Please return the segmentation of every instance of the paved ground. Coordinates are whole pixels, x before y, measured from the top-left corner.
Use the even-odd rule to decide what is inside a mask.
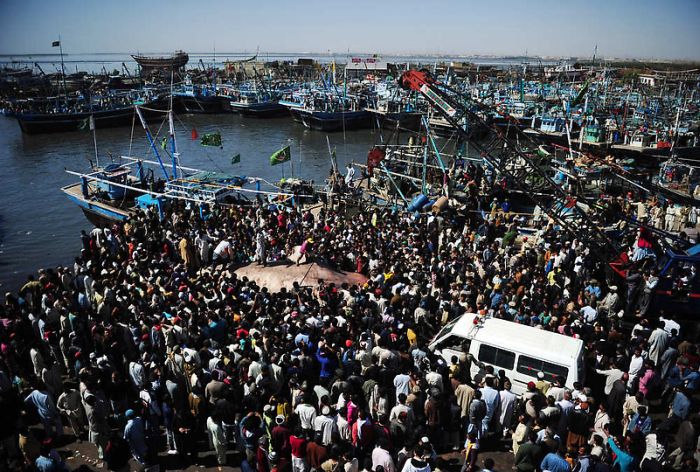
[[[71,470],[90,470],[98,472],[107,470],[105,466],[100,467],[96,460],[97,454],[96,448],[87,441],[77,442],[72,435],[66,434],[61,442],[57,443],[57,449],[66,460],[67,464]],[[207,451],[200,454],[200,464],[183,468],[176,456],[170,456],[164,453],[159,456],[160,470],[195,472],[199,471],[240,471],[241,455],[234,452],[228,452],[228,465],[221,468],[217,466],[212,451],[208,451],[207,441],[201,441],[201,450]],[[496,462],[496,471],[510,471],[513,464],[513,455],[505,450],[511,441],[504,441],[492,445],[480,454],[479,465],[483,464],[483,459],[490,457]],[[451,463],[447,470],[458,472],[463,461],[463,457],[458,453],[449,453],[441,456]],[[138,464],[131,460],[129,470],[139,470]],[[37,431],[40,437],[42,432]]]

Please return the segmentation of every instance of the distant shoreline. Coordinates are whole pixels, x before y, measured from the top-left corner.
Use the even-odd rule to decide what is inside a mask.
[[[567,56],[535,56],[513,55],[492,55],[466,54],[422,53],[408,54],[377,54],[380,58],[384,57],[401,58],[408,60],[415,58],[420,58],[464,60],[474,59],[483,60],[505,60],[510,61],[519,60],[528,62],[539,61],[574,61],[584,63],[591,63],[590,57]],[[373,53],[360,52],[338,53],[318,52],[270,52],[257,52],[258,57],[277,57],[300,58],[309,56],[326,58],[330,60],[345,57],[373,57]],[[632,58],[617,58],[601,58],[600,60],[612,65],[619,64],[641,64],[645,63],[664,64],[679,64],[700,65],[700,59]],[[63,57],[98,56],[129,56],[136,54],[155,56],[167,56],[173,52],[104,52],[82,53],[64,53]],[[252,51],[215,51],[198,52],[188,52],[189,56],[218,58],[231,57],[249,57],[257,54]],[[26,53],[0,53],[0,58],[25,58],[60,57],[59,52],[43,53]],[[73,60],[73,62],[95,62],[87,60],[83,61]]]

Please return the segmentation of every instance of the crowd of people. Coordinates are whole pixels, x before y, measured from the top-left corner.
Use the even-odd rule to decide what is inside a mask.
[[[325,208],[317,212],[263,206],[213,208],[208,213],[183,203],[172,207],[163,221],[152,210],[137,214],[125,223],[81,233],[82,250],[72,265],[42,270],[15,293],[6,293],[0,312],[0,441],[3,464],[11,469],[66,470],[65,459],[55,447],[68,437],[90,442],[92,466],[114,470],[151,467],[173,456],[180,468],[207,460],[256,472],[410,472],[495,470],[495,450],[509,449],[517,471],[567,471],[698,470],[700,424],[694,397],[700,387],[700,354],[694,338],[653,304],[653,273],[644,273],[617,287],[600,278],[602,263],[580,241],[544,220],[534,235],[519,235],[514,217],[500,204],[484,212],[454,210],[419,215],[378,208],[349,215],[339,209]],[[466,313],[494,317],[582,339],[586,347],[585,381],[571,385],[547,372],[538,372],[520,393],[504,371],[467,353],[446,360],[427,348],[440,327]],[[249,263],[265,265],[289,258],[300,245],[303,264],[315,262],[366,275],[366,284],[296,283],[275,293],[233,271]],[[491,196],[479,204],[488,209]]]

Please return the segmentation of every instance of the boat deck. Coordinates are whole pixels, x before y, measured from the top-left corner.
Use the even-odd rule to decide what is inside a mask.
[[[84,210],[105,213],[105,212],[118,215],[125,219],[132,215],[128,210],[122,209],[108,203],[97,200],[87,199],[84,196],[82,192],[82,183],[77,183],[75,184],[67,185],[61,189],[69,198],[77,202]]]

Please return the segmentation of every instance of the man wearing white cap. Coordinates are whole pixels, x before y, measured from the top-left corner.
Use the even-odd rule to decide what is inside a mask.
[[[321,409],[321,415],[317,416],[314,421],[314,431],[320,435],[322,444],[325,446],[331,445],[333,433],[338,431],[336,424],[331,415],[331,410],[329,406],[325,405]]]

